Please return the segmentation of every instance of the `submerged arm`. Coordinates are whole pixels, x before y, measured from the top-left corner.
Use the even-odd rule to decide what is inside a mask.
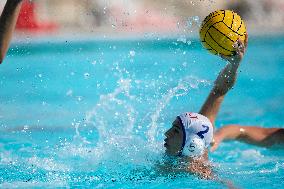
[[[220,143],[224,140],[237,140],[256,145],[261,146],[266,146],[266,147],[279,143],[284,143],[284,129],[282,128],[265,128],[253,126],[230,125],[228,125],[224,127],[223,127],[216,132],[214,138],[214,143],[211,149],[211,151],[212,151],[216,150]]]
[[[225,186],[230,189],[234,189],[236,188],[233,183],[232,181],[226,179],[220,178],[215,172],[214,174],[213,168],[209,163],[208,161],[202,158],[203,159],[199,159],[191,160],[190,164],[187,171],[189,171],[193,173],[199,177],[199,178],[209,180],[213,180]]]
[[[2,63],[5,56],[9,47],[10,42],[12,37],[12,34],[16,24],[17,19],[20,9],[22,0],[7,0],[7,1],[4,8],[0,18],[0,64]]]

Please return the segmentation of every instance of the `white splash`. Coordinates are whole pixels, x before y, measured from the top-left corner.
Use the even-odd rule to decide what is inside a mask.
[[[185,95],[192,89],[194,89],[198,88],[200,84],[205,84],[205,85],[209,84],[209,81],[203,80],[190,76],[180,79],[176,87],[169,89],[167,93],[162,96],[160,101],[157,102],[155,110],[152,114],[151,117],[151,122],[149,126],[148,125],[149,129],[147,133],[148,140],[152,146],[155,142],[155,138],[157,130],[157,122],[163,109],[168,105],[170,101],[173,97],[177,97]]]

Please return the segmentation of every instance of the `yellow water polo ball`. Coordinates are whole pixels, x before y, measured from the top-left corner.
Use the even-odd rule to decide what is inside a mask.
[[[229,56],[234,55],[235,51],[233,47],[234,42],[239,38],[244,41],[245,40],[246,30],[245,23],[238,14],[230,10],[219,10],[209,14],[203,21],[201,25],[200,32],[200,39],[204,47],[210,52],[214,54],[219,54]]]

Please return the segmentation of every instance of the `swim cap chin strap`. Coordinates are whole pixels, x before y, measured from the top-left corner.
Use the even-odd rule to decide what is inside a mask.
[[[194,157],[199,156],[203,154],[205,149],[209,146],[213,138],[213,128],[211,123],[208,118],[202,115],[195,113],[187,112],[182,114],[177,117],[180,121],[182,124],[183,137],[183,141],[179,156],[185,155],[186,156]]]

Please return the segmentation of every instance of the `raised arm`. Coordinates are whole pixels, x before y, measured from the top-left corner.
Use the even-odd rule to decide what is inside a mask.
[[[7,0],[7,1],[4,8],[0,18],[0,64],[2,63],[9,47],[10,42],[12,37],[12,34],[16,24],[20,9],[22,0]]]
[[[230,125],[229,125],[225,126],[220,129],[215,133],[213,146],[211,147],[211,151],[215,151],[219,145],[223,140],[237,140],[256,145],[268,147],[274,144],[280,143],[284,143],[284,128],[265,128],[253,126]]]
[[[229,62],[226,66],[219,74],[214,84],[214,86],[202,107],[199,113],[207,117],[211,122],[214,127],[215,120],[221,104],[223,102],[224,98],[227,93],[234,85],[237,75],[237,70],[244,55],[246,48],[248,39],[246,34],[246,41],[244,42],[237,40],[234,47],[236,51],[237,52],[235,56],[230,57],[220,56],[224,59],[229,61]]]

